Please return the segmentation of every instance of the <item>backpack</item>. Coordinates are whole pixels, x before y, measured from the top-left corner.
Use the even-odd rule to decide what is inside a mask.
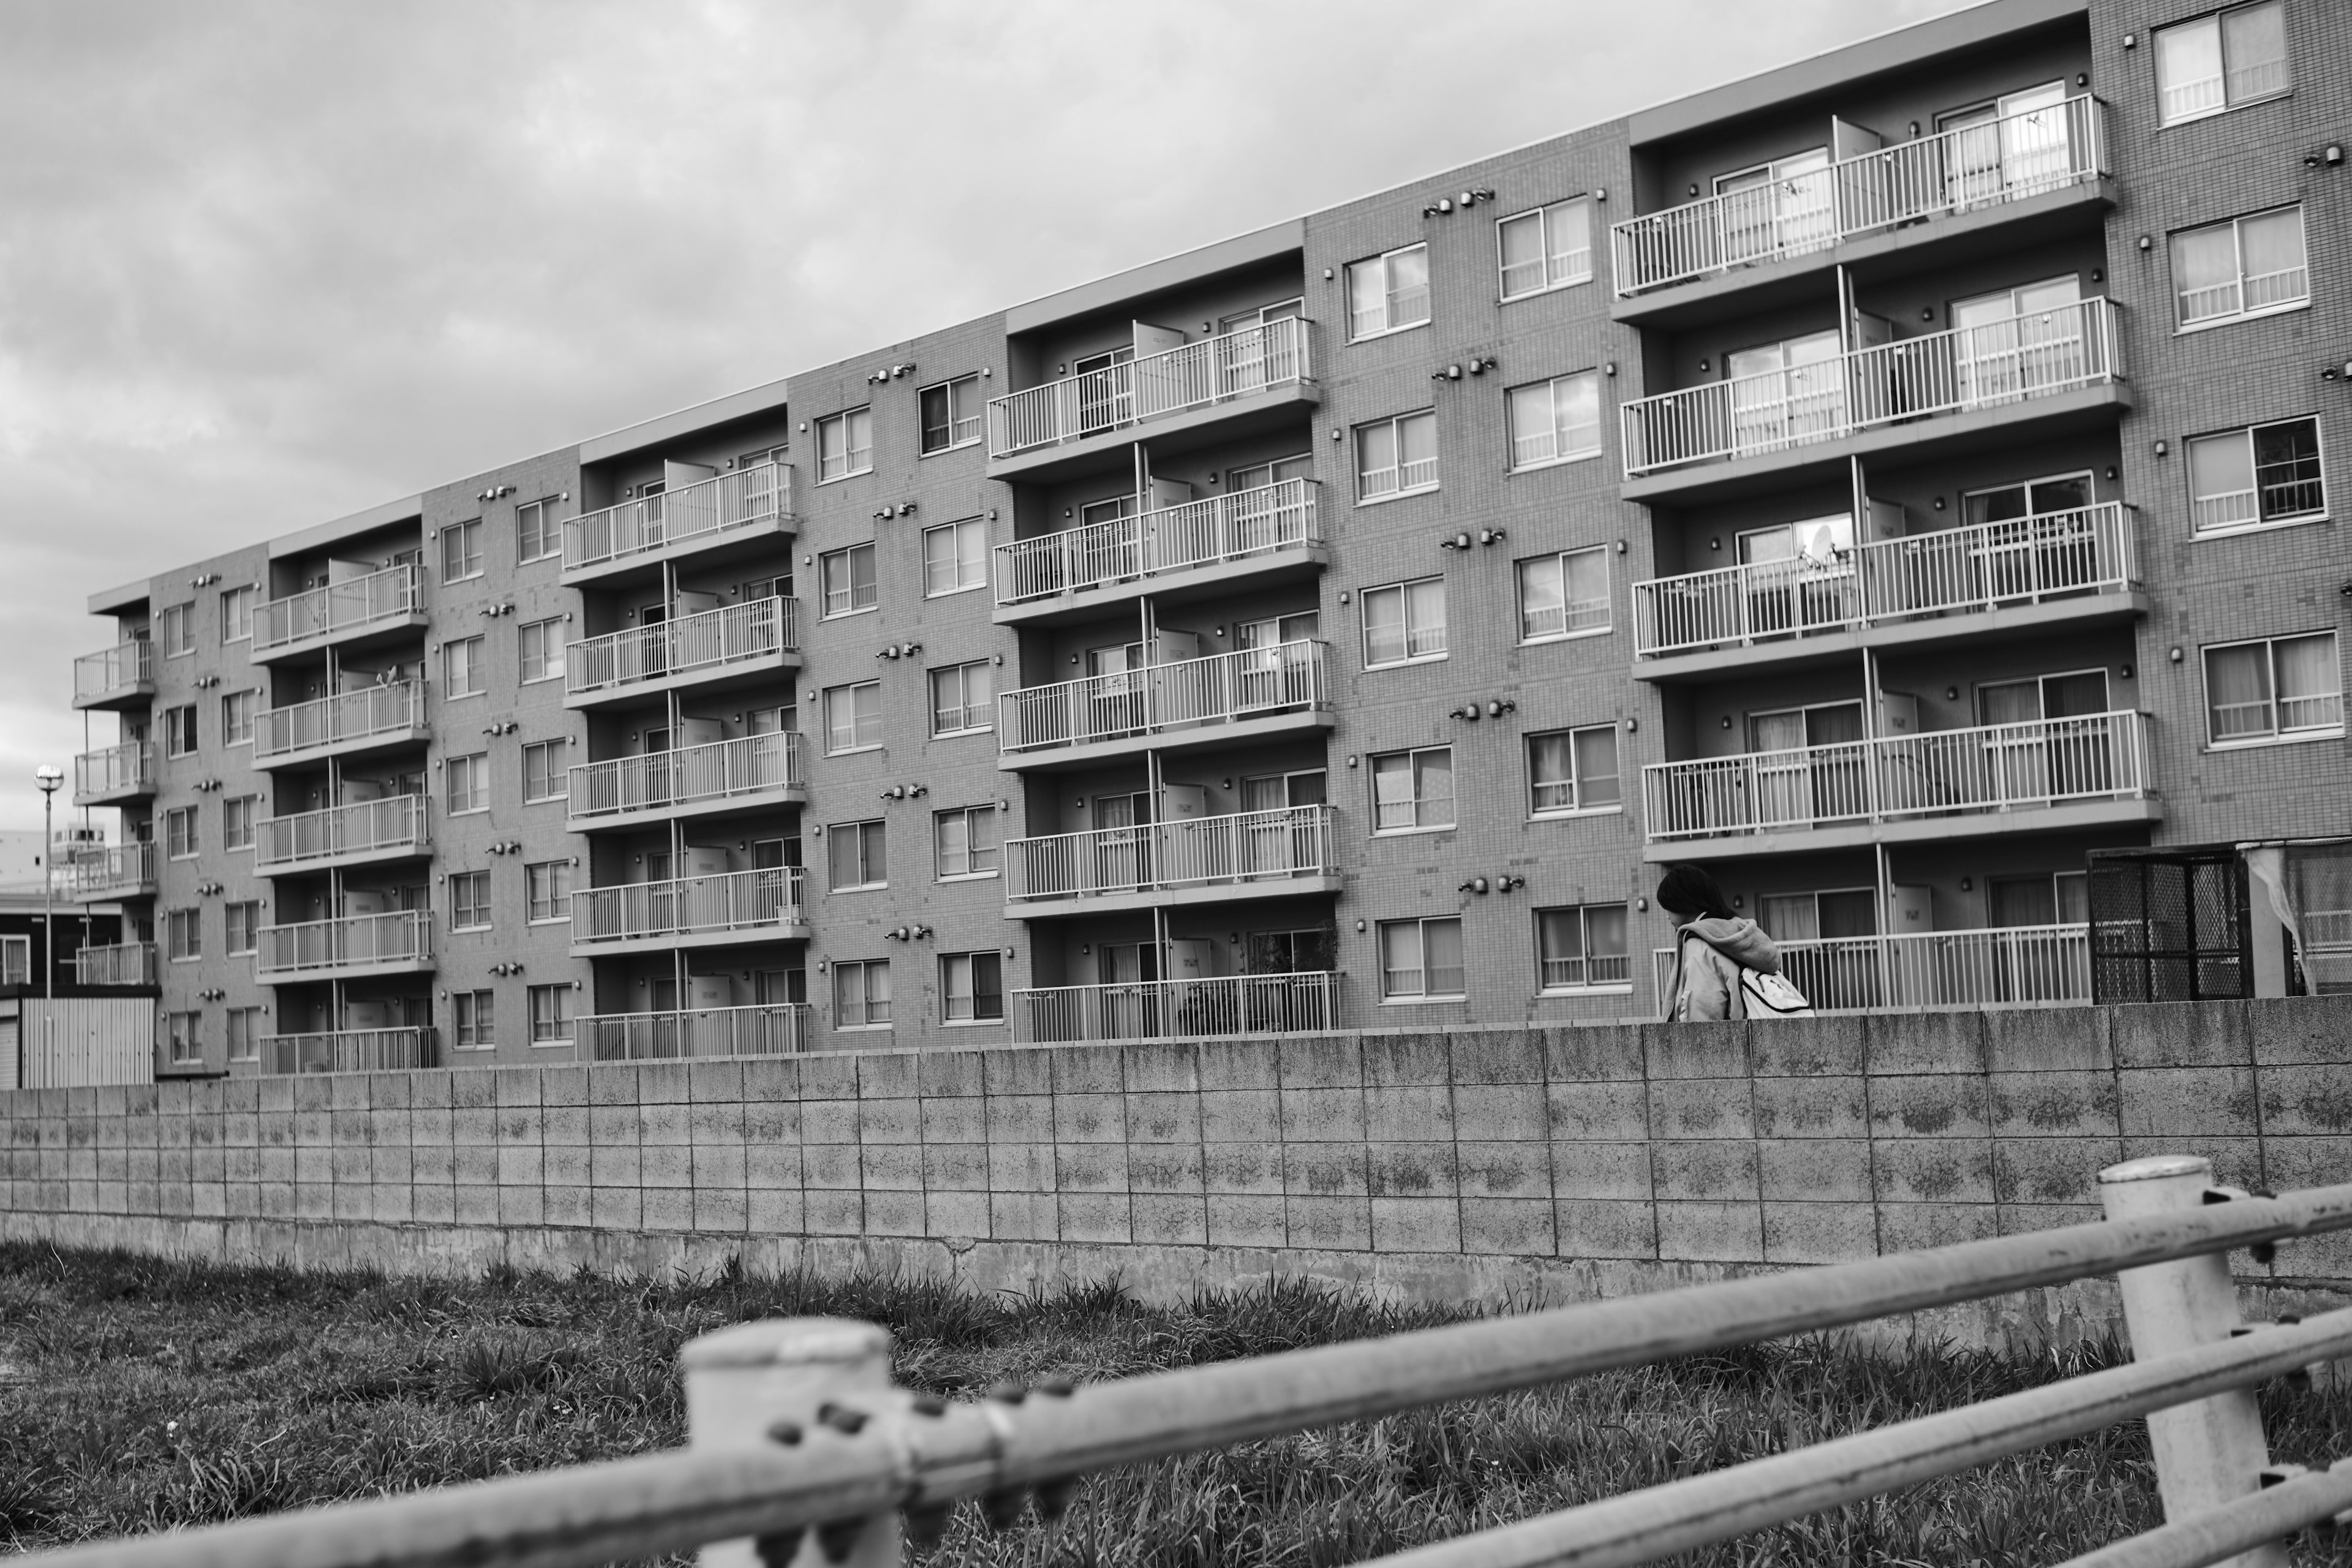
[[[1740,971],[1740,987],[1746,1013],[1749,1018],[1769,1017],[1813,1016],[1814,1011],[1805,995],[1783,974],[1742,967]]]

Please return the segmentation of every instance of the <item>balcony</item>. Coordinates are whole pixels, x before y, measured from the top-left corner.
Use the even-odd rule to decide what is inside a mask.
[[[423,683],[403,681],[364,688],[257,714],[254,735],[254,764],[264,770],[308,765],[335,756],[349,757],[427,741]]]
[[[625,828],[677,817],[702,816],[803,803],[806,795],[805,740],[799,733],[768,733],[572,767],[569,773],[568,818],[572,829]]]
[[[1332,972],[1307,972],[1017,990],[1010,994],[1011,1013],[1018,1038],[1028,1043],[1061,1043],[1328,1032],[1340,1027],[1339,974]]]
[[[144,705],[155,693],[153,644],[147,638],[138,638],[74,660],[75,685],[74,708],[88,710],[114,709]]]
[[[717,1008],[584,1016],[574,1020],[575,1047],[579,1058],[591,1063],[734,1058],[796,1054],[808,1050],[814,1036],[811,1008],[805,1004],[778,1004]]]
[[[347,868],[419,857],[430,853],[430,806],[422,795],[396,795],[264,820],[257,824],[256,868],[265,875],[300,874],[331,868]]]
[[[2139,587],[2132,516],[2119,502],[1864,543],[1824,560],[1805,555],[1633,584],[1637,675],[1652,681],[1710,674],[1723,669],[1847,657],[1857,648],[2028,634],[2062,623],[2071,626],[2132,617],[2148,609]]]
[[[2089,1005],[2093,1002],[2088,925],[2062,924],[1778,942],[1784,972],[1819,1014],[1917,1010],[1952,1010]],[[1653,951],[1654,991],[1661,1017],[1669,1013],[1675,955],[1671,948]]]
[[[732,547],[756,548],[789,534],[793,523],[793,470],[786,464],[763,463],[572,519],[563,523],[562,576],[567,585],[607,581],[651,572],[664,562],[722,554]]]
[[[349,649],[425,627],[419,570],[414,562],[405,562],[380,571],[261,604],[255,610],[251,656],[257,663],[289,658],[331,646]]]
[[[159,787],[159,759],[153,743],[136,740],[77,756],[75,763],[75,789],[72,802],[79,806],[115,805],[153,796]]]
[[[1957,261],[1994,247],[2013,249],[2091,223],[2113,202],[2105,167],[2105,105],[2082,95],[1988,122],[1938,132],[1839,161],[1820,170],[1705,198],[1613,224],[1611,235],[1619,320],[1679,327],[1715,315],[1769,309],[1842,264],[1870,275]]]
[[[1227,439],[1296,420],[1317,401],[1312,360],[1313,322],[1295,318],[1265,322],[992,399],[988,405],[989,477],[1045,479],[1084,471],[1134,437],[1124,432],[1151,426],[1155,449],[1175,451],[1213,439]]]
[[[1253,587],[1316,570],[1328,561],[1318,519],[1318,485],[1312,480],[1294,479],[1001,545],[995,550],[994,580],[998,624],[1045,624],[1082,616],[1149,593],[1163,597],[1198,596],[1219,592],[1244,577]]]
[[[1325,670],[1328,644],[1301,640],[1002,693],[1000,700],[1001,769],[1073,768],[1150,750],[1190,750],[1239,743],[1273,735],[1328,728],[1333,722]]]
[[[429,910],[396,910],[260,928],[256,976],[265,984],[281,984],[385,974],[428,973],[434,969],[433,918]]]
[[[790,866],[589,889],[572,894],[572,955],[584,956],[805,939],[809,934],[802,868]]]
[[[87,986],[120,986],[153,987],[159,984],[158,950],[153,942],[133,942],[81,948],[75,955],[78,984]]]
[[[2153,822],[2161,815],[2148,766],[2147,716],[2128,710],[2000,725],[1929,731],[1828,745],[1651,764],[1643,769],[1648,860],[1666,860]]]
[[[675,689],[714,689],[757,681],[799,667],[795,601],[772,596],[570,644],[565,654],[566,707],[583,709],[628,702]]]
[[[1713,500],[1751,478],[1899,446],[1908,457],[1924,457],[1930,442],[1955,452],[2013,442],[2020,422],[2036,421],[2036,434],[2115,419],[2124,407],[2115,306],[2098,298],[2004,320],[1878,344],[1811,363],[1643,397],[1621,407],[1627,500],[1674,495],[1677,500]]]
[[[411,1027],[304,1033],[262,1037],[258,1042],[260,1058],[267,1071],[276,1074],[395,1071],[431,1068],[441,1065],[435,1029]]]
[[[159,850],[153,842],[132,842],[102,848],[77,850],[72,862],[72,897],[79,901],[106,901],[155,896],[158,887]]]
[[[1170,821],[1009,841],[1004,847],[1007,913],[1023,919],[1338,891],[1339,883],[1331,858],[1332,814],[1328,806],[1316,805]]]

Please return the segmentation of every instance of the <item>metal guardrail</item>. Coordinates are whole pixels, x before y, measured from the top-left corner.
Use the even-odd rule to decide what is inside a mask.
[[[403,733],[422,727],[425,716],[425,688],[422,682],[402,681],[373,686],[257,713],[254,731],[255,759],[259,762],[321,747]]]
[[[562,571],[576,572],[790,518],[793,510],[793,471],[789,465],[765,462],[563,521],[562,527]]]
[[[571,696],[614,690],[683,675],[716,671],[782,653],[797,652],[796,600],[772,597],[734,605],[570,644],[566,651],[566,690]]]
[[[582,1016],[574,1020],[574,1041],[580,1058],[589,1063],[773,1056],[807,1051],[814,1037],[811,1007],[806,1004],[770,1004],[740,1006]]]
[[[81,948],[75,955],[78,984],[94,986],[151,986],[158,984],[158,951],[155,942],[131,942]]]
[[[257,1043],[259,1057],[273,1074],[375,1072],[432,1068],[440,1065],[436,1032],[429,1027],[394,1028],[312,1032],[261,1037]]]
[[[154,680],[154,653],[152,639],[137,638],[91,655],[80,656],[74,661],[76,700],[88,701],[131,691],[142,686],[152,686]]]
[[[1847,938],[1803,939],[1777,942],[1783,972],[1819,1013],[1963,1009],[2092,1004],[2089,926],[2080,923],[1971,929]],[[1654,986],[1660,1017],[1670,1014],[1675,951],[1654,948]]]
[[[1054,1043],[1240,1036],[1330,1031],[1340,1026],[1339,974],[1334,972],[1297,972],[1013,990],[1009,998],[1016,1036],[1027,1042]]]
[[[989,456],[995,458],[1078,440],[1144,422],[1313,381],[1311,321],[1291,317],[1256,324],[989,400],[987,407]]]
[[[1298,640],[1004,692],[1000,695],[1000,748],[1004,755],[1055,749],[1181,729],[1190,729],[1329,706],[1324,641]]]
[[[328,973],[383,963],[429,964],[433,960],[433,917],[428,910],[384,911],[260,928],[256,973],[266,984],[273,977],[313,972]]]
[[[786,788],[803,787],[806,782],[805,740],[798,732],[773,732],[572,766],[569,773],[567,814],[573,823],[626,816],[631,814],[703,804]]]
[[[1006,841],[1004,852],[1007,904],[1192,887],[1230,885],[1245,887],[1327,873],[1330,868],[1331,809],[1321,805],[1166,821]]]
[[[431,844],[429,800],[422,795],[400,795],[263,820],[257,824],[256,867],[264,869],[289,868],[332,859],[346,855],[403,849],[423,850]]]
[[[421,575],[415,563],[405,562],[380,571],[260,604],[254,612],[254,653],[262,654],[314,637],[355,632],[375,624],[401,619],[422,611]]]
[[[159,781],[158,752],[152,742],[132,741],[76,756],[74,797],[78,803],[127,791],[154,792]]]
[[[611,942],[732,931],[751,932],[805,924],[803,868],[785,866],[579,889],[572,894],[572,942],[576,947]]]
[[[83,900],[131,896],[152,890],[157,879],[160,847],[152,841],[135,841],[98,848],[77,849],[72,861],[73,897]]]
[[[1320,544],[1318,482],[1293,479],[1000,545],[994,551],[994,593],[998,605],[1024,605],[1182,570],[1242,560],[1284,549]]]

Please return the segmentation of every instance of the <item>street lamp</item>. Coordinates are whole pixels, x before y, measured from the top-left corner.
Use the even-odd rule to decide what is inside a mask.
[[[43,764],[37,768],[36,778],[44,796],[45,830],[42,860],[44,870],[44,963],[47,1000],[54,1003],[55,961],[53,908],[55,845],[52,813],[55,795],[64,778],[64,770],[53,764]]]

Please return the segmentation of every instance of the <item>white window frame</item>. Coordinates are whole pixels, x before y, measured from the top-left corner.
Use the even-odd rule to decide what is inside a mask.
[[[174,963],[191,963],[203,960],[203,924],[201,905],[165,910],[163,923],[164,950],[167,962]]]
[[[481,752],[444,758],[446,816],[453,816],[487,812],[489,808],[488,752]],[[462,795],[457,786],[457,779],[461,767],[469,785]],[[460,802],[469,798],[478,798],[478,804],[465,805]]]
[[[165,606],[157,612],[154,618],[155,637],[158,649],[165,658],[185,657],[194,653],[194,600],[176,605]]]
[[[2343,721],[2344,692],[2341,638],[2334,629],[2315,629],[2312,631],[2204,645],[2200,650],[2208,752],[2233,751],[2342,738],[2346,731]],[[2212,655],[2250,647],[2263,647],[2271,723],[2266,732],[2224,740],[2215,738]],[[2325,637],[2332,647],[2329,667],[2336,676],[2335,717],[2331,721],[2286,729],[2281,724],[2277,652],[2279,645]]]
[[[440,531],[440,562],[443,584],[471,580],[483,576],[485,571],[484,555],[481,544],[481,520],[474,519],[445,526]]]
[[[562,550],[562,520],[555,515],[557,497],[545,497],[530,501],[519,503],[515,510],[517,562],[521,564],[560,557]],[[535,552],[528,546],[534,534],[540,543]],[[534,519],[533,525],[527,529],[525,518]]]
[[[249,956],[258,952],[258,931],[262,923],[262,905],[259,900],[231,900],[224,905],[225,932],[225,954],[231,957]],[[240,910],[250,912],[244,933],[246,945],[239,946],[238,914]]]
[[[1359,594],[1362,640],[1363,668],[1368,670],[1443,661],[1448,658],[1447,606],[1444,578],[1440,574],[1365,589]],[[1396,627],[1403,651],[1392,658],[1374,657],[1374,609],[1387,610],[1393,604],[1396,613]],[[1430,589],[1435,588],[1436,618],[1433,626],[1424,622],[1417,626],[1414,619],[1416,607],[1425,609],[1431,599]]]
[[[164,752],[167,757],[177,758],[194,755],[200,750],[200,739],[195,703],[185,703],[165,708],[159,716],[164,737]]]
[[[820,485],[873,471],[872,413],[869,405],[843,411],[819,418],[815,423],[815,432]],[[858,439],[865,441],[862,447],[853,444]]]
[[[932,738],[945,738],[993,732],[995,710],[992,660],[980,659],[934,668],[927,672]],[[958,700],[951,704],[943,701],[943,686],[953,686]],[[985,690],[975,700],[972,689],[975,679]],[[952,714],[961,714],[961,721],[950,725],[943,721]]]
[[[257,1005],[226,1008],[225,1016],[227,1059],[233,1062],[258,1061],[263,1009]]]
[[[1448,743],[1370,754],[1367,759],[1367,778],[1371,795],[1371,819],[1374,825],[1373,837],[1380,837],[1451,831],[1458,826],[1458,790],[1454,787],[1454,747]],[[1383,763],[1404,758],[1403,771],[1412,786],[1412,823],[1392,826],[1383,823],[1380,785]],[[1424,813],[1433,809],[1439,797],[1423,795],[1420,759],[1440,753],[1444,754],[1450,793],[1444,798],[1447,808],[1444,821],[1424,820]]]
[[[2309,218],[2303,203],[2288,203],[2213,222],[2176,229],[2167,237],[2176,335],[2202,331],[2242,321],[2311,309],[2313,302]],[[2290,212],[2296,214],[2303,242],[2302,293],[2249,310],[2244,302],[2247,285],[2242,233],[2244,225]],[[2238,309],[2186,321],[2182,315],[2182,289],[2180,286],[2180,242],[2191,237],[2211,233],[2225,228],[2231,231],[2237,258],[2234,286],[2238,294]]]
[[[1620,814],[1623,813],[1625,780],[1622,738],[1617,724],[1613,721],[1533,732],[1526,736],[1522,752],[1527,769],[1528,814],[1530,821]],[[1588,800],[1587,778],[1580,771],[1580,756],[1576,742],[1578,736],[1609,734],[1616,753],[1616,772],[1609,776],[1615,798],[1602,801]],[[1564,739],[1569,761],[1569,774],[1561,780],[1544,781],[1537,773],[1538,743]],[[1566,787],[1570,805],[1542,805],[1542,791]],[[1591,782],[1597,784],[1601,775],[1594,774]]]
[[[982,437],[986,399],[981,397],[980,375],[975,372],[918,389],[919,456],[925,457],[977,444]],[[931,427],[926,421],[925,400],[936,392],[948,403],[948,440],[935,446],[930,441]],[[970,399],[970,414],[962,412],[966,397]]]
[[[1578,195],[1503,216],[1496,221],[1496,249],[1499,302],[1514,301],[1592,282],[1594,275],[1592,236],[1593,225],[1592,203],[1589,195]],[[1532,287],[1511,289],[1504,258],[1503,234],[1510,225],[1533,220],[1538,235],[1538,251],[1546,280]],[[1585,244],[1581,250],[1555,251],[1553,231],[1559,216],[1572,209],[1581,212],[1585,226]],[[1573,258],[1580,254],[1583,258],[1581,272],[1573,271]],[[1564,261],[1570,265],[1555,275],[1556,265]]]
[[[446,640],[441,646],[444,701],[487,695],[487,634]],[[459,679],[461,672],[467,684],[460,689]]]
[[[825,832],[828,893],[861,892],[885,889],[888,886],[887,819],[878,817],[827,825]],[[845,834],[854,835],[857,847],[856,870],[863,879],[845,882],[833,879],[840,869],[841,839]]]
[[[1521,559],[1514,563],[1514,588],[1520,644],[1528,645],[1567,641],[1583,637],[1606,636],[1613,630],[1613,582],[1611,577],[1608,546],[1582,547]],[[1561,630],[1532,632],[1528,629],[1531,617],[1528,595],[1528,568],[1556,563],[1559,575]],[[1572,574],[1571,562],[1598,558],[1603,581],[1601,596],[1598,601],[1570,598]],[[1599,604],[1601,619],[1598,625],[1577,626],[1578,606]]]
[[[1538,996],[1628,994],[1633,991],[1633,927],[1627,904],[1622,902],[1543,907],[1531,911]],[[1580,955],[1572,961],[1547,958],[1545,916],[1574,915]],[[1594,952],[1591,918],[1595,912],[1613,911],[1621,922],[1622,952],[1614,954]],[[1546,971],[1550,963],[1573,962],[1581,966],[1582,978],[1572,983],[1554,984]],[[1612,957],[1617,958],[1625,967],[1624,980],[1595,980],[1592,976],[1595,963]]]
[[[451,992],[451,1047],[457,1051],[495,1050],[495,993],[488,989],[472,989]]]
[[[988,582],[988,539],[984,518],[970,518],[928,527],[922,531],[922,553],[925,598],[939,598],[985,588]],[[941,586],[938,563],[933,556],[933,542],[943,535],[949,540],[950,552],[946,560],[948,584]],[[977,543],[968,559],[964,546],[968,538]]]
[[[257,709],[258,691],[250,689],[221,694],[223,742],[224,747],[249,746],[253,739],[254,716]],[[242,704],[242,723],[238,722],[240,700]]]
[[[172,860],[197,858],[200,854],[200,829],[197,806],[192,805],[167,808],[164,813],[164,837],[166,858]]]
[[[574,1040],[576,1026],[572,1008],[573,989],[570,982],[529,985],[526,994],[530,1042],[533,1047],[569,1045]]]
[[[2283,63],[2287,79],[2280,86],[2233,99],[2229,87],[2230,69],[2224,18],[2230,15],[2252,12],[2265,5],[2283,10],[2279,0],[2254,0],[2249,4],[2228,6],[2197,16],[2153,29],[2151,37],[2155,54],[2155,81],[2159,129],[2197,122],[2242,108],[2286,97],[2293,92],[2292,52]],[[2168,35],[2178,37],[2189,29],[2208,26],[2215,30],[2214,47],[2223,72],[2218,79],[2223,88],[2220,101],[2179,114],[2168,113],[2166,107],[2167,86],[2164,74],[2165,47]]]
[[[934,879],[942,882],[992,879],[1001,876],[1002,845],[996,828],[997,809],[992,805],[983,805],[934,811]],[[964,869],[949,870],[951,852],[943,835],[950,819],[962,822],[964,840],[961,850]],[[987,843],[981,843],[980,824],[985,824]]]
[[[835,961],[831,964],[835,1030],[887,1030],[892,1028],[890,964],[887,958],[862,960]],[[853,973],[857,976],[860,997],[857,1020],[845,1022],[843,1014],[845,983]],[[877,973],[882,982],[879,1001],[874,996],[874,982]]]
[[[1507,435],[1512,472],[1525,472],[1598,459],[1602,454],[1602,418],[1601,404],[1601,378],[1597,370],[1583,370],[1505,389]],[[1563,450],[1559,414],[1564,388],[1570,388],[1572,383],[1590,388],[1592,414],[1590,447]],[[1522,456],[1536,437],[1518,429],[1522,403],[1533,404],[1537,391],[1543,392],[1545,424],[1541,436],[1545,449],[1540,455]]]
[[[1441,488],[1442,473],[1437,449],[1434,409],[1416,410],[1358,425],[1354,428],[1356,505],[1377,504],[1407,496],[1432,492]],[[1403,458],[1405,426],[1409,423],[1426,419],[1431,435],[1431,457],[1426,460],[1430,470],[1428,479],[1410,485],[1404,482],[1411,465]],[[1369,431],[1386,429],[1393,445],[1394,461],[1383,469],[1366,467],[1365,439]],[[1368,489],[1368,480],[1377,472],[1394,475],[1392,487],[1376,491]]]
[[[448,874],[449,929],[454,932],[489,931],[493,928],[493,890],[490,872],[487,869],[452,871]],[[478,891],[478,898],[469,896],[468,890]]]
[[[32,937],[26,935],[0,935],[0,985],[29,985],[33,980],[32,952]]]
[[[823,700],[827,755],[839,755],[881,749],[884,743],[884,725],[881,682],[877,679],[852,683],[824,689]],[[836,717],[837,704],[847,704],[849,744],[839,743],[844,731]],[[857,710],[859,696],[870,692],[873,705],[871,715],[861,715]],[[869,717],[872,740],[863,738],[867,730]]]
[[[1464,922],[1459,915],[1417,917],[1377,922],[1375,961],[1380,973],[1381,997],[1382,1005],[1460,1002],[1467,998],[1466,949],[1462,946]],[[1428,928],[1450,924],[1455,928],[1455,941],[1464,956],[1462,989],[1438,992],[1430,988],[1431,967],[1428,962]],[[1419,976],[1419,990],[1406,991],[1393,988],[1395,976],[1407,972],[1391,968],[1388,963],[1390,933],[1410,928],[1414,931],[1417,965],[1411,973]]]
[[[1355,343],[1428,326],[1433,315],[1433,293],[1428,267],[1428,247],[1425,241],[1403,246],[1346,265],[1343,279],[1344,302],[1349,322],[1349,341]],[[1396,259],[1416,254],[1421,258],[1423,280],[1419,288],[1422,316],[1409,320],[1398,321],[1399,300],[1411,298],[1410,288],[1400,295],[1394,278]],[[1381,289],[1381,325],[1366,330],[1360,326],[1355,302],[1357,292],[1356,280],[1360,270],[1378,268]]]
[[[254,589],[250,584],[220,591],[219,598],[221,632],[221,640],[225,645],[251,640]]]
[[[224,852],[250,852],[256,846],[261,798],[257,794],[223,798],[222,837]],[[237,817],[242,807],[243,833],[238,832]]]
[[[166,1014],[167,1047],[171,1063],[175,1066],[201,1064],[203,1058],[202,1026],[203,1016],[201,1012],[171,1012]]]
[[[2326,454],[2324,423],[2315,415],[2272,420],[2189,437],[2184,442],[2183,481],[2188,486],[2192,538],[2209,539],[2279,528],[2293,527],[2328,521],[2330,510],[2326,491]],[[2263,518],[2262,473],[2253,449],[2257,432],[2303,423],[2312,426],[2317,449],[2316,479],[2321,488],[2321,505],[2315,510]],[[2196,491],[2196,455],[2200,446],[2227,440],[2243,440],[2246,447],[2246,464],[2254,479],[2253,499],[2256,512],[2252,521],[2204,525],[2200,521],[2200,504],[2214,498],[2200,498]]]
[[[531,925],[568,923],[572,921],[571,876],[572,866],[568,858],[526,864],[526,923]],[[542,898],[542,883],[547,890]]]
[[[564,618],[559,616],[520,624],[518,629],[519,683],[525,685],[562,679],[565,672],[565,647],[562,630]],[[536,659],[531,653],[530,645],[534,632],[541,645]]]
[[[945,1026],[966,1027],[1003,1026],[1008,1020],[1002,952],[996,948],[940,954],[939,965],[941,1022]],[[996,970],[995,1004],[998,1011],[990,1016],[978,1012],[980,993],[975,981],[983,961]]]
[[[568,756],[569,736],[523,743],[521,749],[524,803],[530,804],[568,799],[569,763],[556,764],[553,759]],[[533,794],[531,790],[532,771],[531,761],[534,753],[546,760],[544,793]]]
[[[878,554],[875,542],[870,541],[820,553],[818,560],[818,583],[821,619],[834,619],[859,614],[878,612],[879,601]],[[835,608],[835,594],[829,578],[836,562],[847,574],[845,606]],[[866,602],[859,603],[855,564],[861,552],[867,563]]]

